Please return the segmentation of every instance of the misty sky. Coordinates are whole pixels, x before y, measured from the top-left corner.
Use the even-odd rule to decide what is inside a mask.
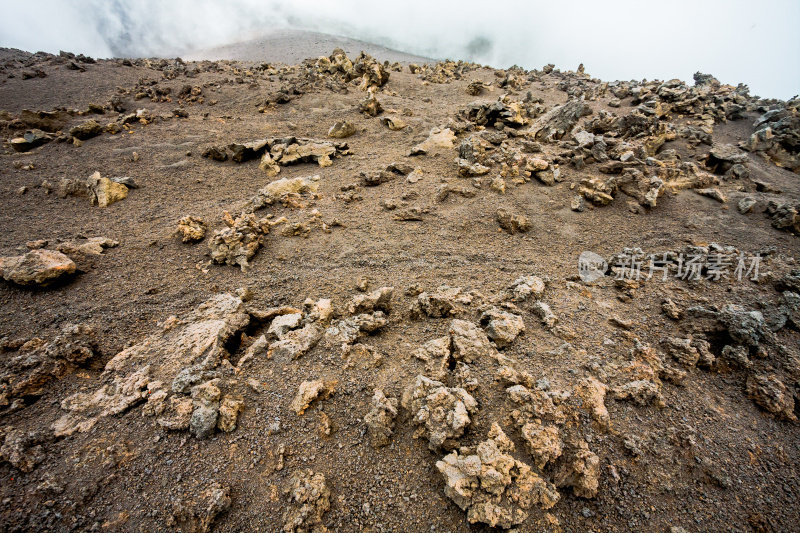
[[[550,62],[563,69],[575,69],[581,61],[591,75],[605,79],[691,79],[695,70],[713,74],[724,83],[747,83],[755,95],[787,99],[800,93],[800,0],[673,0],[661,3],[634,0],[485,1],[464,0],[456,1],[404,0],[400,2],[365,0],[229,0],[225,2],[206,0],[43,0],[29,3],[1,0],[0,46],[55,52],[62,49],[98,57],[175,55],[257,37],[274,28],[293,27],[347,36],[434,58],[468,59],[501,68],[516,64],[532,70]]]

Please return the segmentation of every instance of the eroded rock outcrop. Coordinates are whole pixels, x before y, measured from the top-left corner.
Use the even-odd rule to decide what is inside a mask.
[[[80,367],[84,367],[92,362],[99,353],[97,337],[94,328],[85,324],[65,325],[59,334],[49,342],[39,338],[33,338],[22,344],[15,354],[9,354],[2,362],[0,373],[0,407],[23,398],[38,397],[45,393],[49,384],[53,381]]]
[[[773,109],[765,113],[756,120],[754,124],[755,131],[746,142],[742,142],[742,147],[753,152],[762,152],[777,165],[796,172],[800,172],[800,117],[797,112],[798,100],[796,98],[786,103],[782,108]]]
[[[536,140],[552,142],[560,139],[570,133],[580,118],[591,113],[591,109],[580,99],[573,99],[562,105],[555,107],[540,117],[531,125],[530,130]]]
[[[225,342],[240,333],[250,320],[241,299],[228,294],[221,294],[210,299],[183,318],[171,317],[164,321],[159,332],[120,352],[107,363],[102,378],[105,383],[93,392],[79,392],[64,399],[60,405],[67,413],[54,425],[58,433],[64,435],[88,429],[98,418],[120,414],[140,403],[148,402],[147,414],[162,416],[168,427],[170,422],[181,430],[193,424],[195,434],[207,435],[216,424],[219,398],[216,393],[222,383],[209,381],[219,377],[218,368],[222,361],[229,357]],[[193,386],[205,384],[198,389]]]

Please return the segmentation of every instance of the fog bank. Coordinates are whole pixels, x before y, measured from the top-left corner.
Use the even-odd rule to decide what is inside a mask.
[[[800,2],[793,0],[765,0],[756,4],[742,0],[673,1],[661,4],[629,0],[596,1],[582,0],[511,2],[448,1],[435,3],[412,0],[401,2],[298,0],[234,0],[223,2],[207,0],[110,0],[45,0],[28,4],[3,0],[0,21],[0,46],[55,52],[62,49],[100,57],[125,56],[172,56],[258,37],[276,28],[298,28],[354,38],[429,57],[471,60],[501,68],[515,64],[531,69],[551,62],[561,69],[575,69],[581,61],[589,74],[604,79],[690,79],[695,71],[711,73],[725,83],[748,83],[753,94],[786,99],[800,93]]]

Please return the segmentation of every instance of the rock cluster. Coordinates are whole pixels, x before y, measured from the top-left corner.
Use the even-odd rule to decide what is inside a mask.
[[[315,66],[318,72],[328,74],[340,75],[345,83],[360,78],[359,87],[363,90],[379,88],[386,84],[390,76],[384,64],[378,62],[371,56],[362,51],[355,60],[350,60],[342,49],[336,48],[330,56],[317,59]]]
[[[89,365],[99,353],[95,330],[90,326],[82,324],[64,326],[59,334],[49,342],[39,338],[29,339],[17,349],[15,356],[7,356],[0,367],[0,409],[16,402],[22,402],[24,398],[39,397],[46,392],[50,383],[64,376],[73,370]]]
[[[462,111],[459,115],[462,119],[480,126],[507,126],[513,128],[520,128],[528,123],[527,111],[521,102],[512,102],[507,95],[492,103],[476,103],[472,104]]]
[[[533,123],[529,129],[536,140],[551,142],[558,140],[567,135],[569,135],[579,119],[591,113],[591,109],[580,99],[573,99],[562,105],[555,107],[540,117]]]
[[[238,265],[243,271],[249,267],[249,261],[263,244],[263,236],[269,233],[270,223],[265,219],[259,219],[252,213],[241,215],[235,219],[226,212],[223,220],[227,227],[217,231],[213,234],[209,242],[212,260],[217,263],[232,265]]]
[[[316,162],[320,167],[326,167],[332,165],[332,159],[351,154],[347,143],[292,137],[268,138],[240,143],[232,143],[227,146],[209,146],[202,153],[203,157],[218,161],[226,161],[230,158],[233,162],[240,163],[260,158],[259,168],[270,177],[276,176],[280,171],[282,166],[292,165],[302,163]]]
[[[800,174],[800,101],[796,98],[776,108],[768,111],[759,117],[754,124],[755,131],[745,143],[741,146],[749,151],[762,153],[777,165]]]
[[[478,68],[477,64],[469,62],[445,60],[430,64],[416,65],[418,64],[410,64],[408,68],[414,74],[426,82],[440,84],[448,83],[452,81],[461,79],[469,72]]]
[[[549,509],[559,501],[560,495],[552,484],[537,474],[525,463],[516,459],[510,454],[516,447],[495,422],[489,431],[488,438],[473,449],[465,448],[452,452],[436,463],[436,467],[444,478],[446,495],[463,510],[467,511],[467,518],[470,523],[484,523],[492,527],[510,528],[525,522],[532,507],[537,506],[542,509]]]
[[[172,317],[163,324],[162,331],[155,333],[143,341],[120,352],[106,364],[103,376],[106,383],[93,392],[79,392],[61,401],[61,407],[67,412],[54,426],[57,435],[68,435],[76,431],[85,431],[93,426],[99,418],[120,414],[138,404],[146,402],[144,413],[157,418],[157,423],[167,429],[180,430],[190,429],[199,437],[209,435],[217,426],[220,409],[225,406],[223,428],[236,424],[229,415],[241,410],[234,397],[228,400],[221,381],[220,366],[229,356],[224,343],[240,333],[250,320],[240,299],[230,295],[220,295],[209,300],[182,319]]]

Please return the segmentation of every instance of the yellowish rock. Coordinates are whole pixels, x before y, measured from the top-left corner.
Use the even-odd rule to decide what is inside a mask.
[[[128,194],[128,188],[122,184],[114,182],[108,178],[102,177],[99,172],[95,172],[88,180],[89,187],[92,194],[92,205],[96,205],[100,207],[106,207],[114,203],[122,200],[126,198]]]

